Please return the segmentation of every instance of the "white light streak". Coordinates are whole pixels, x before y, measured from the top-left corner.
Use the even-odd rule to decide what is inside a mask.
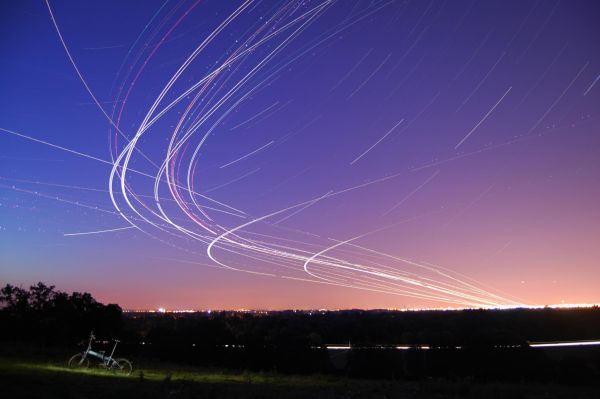
[[[600,79],[600,73],[592,82],[586,90],[583,95],[586,96],[595,85]]]
[[[275,141],[272,140],[266,144],[258,148],[243,156],[223,165],[219,168],[224,168],[234,164],[253,155],[266,148],[273,144]]]
[[[475,126],[470,130],[467,134],[454,148],[455,150],[459,148],[475,131],[487,118],[494,110],[506,96],[510,91],[513,87],[509,87],[503,95]]]
[[[425,180],[422,184],[417,187],[406,196],[387,211],[381,216],[385,216],[394,210],[405,202],[409,199],[428,183],[432,180],[439,174],[440,170],[438,170]]]
[[[405,120],[403,119],[402,119],[398,122],[389,130],[378,140],[371,146],[368,148],[362,153],[352,161],[350,163],[351,166],[363,157],[376,146],[390,134]]]
[[[101,230],[85,232],[71,233],[64,233],[63,236],[77,236],[90,235],[101,234],[105,233],[121,231],[125,230],[134,229],[137,227],[133,226],[128,226],[126,227],[117,228],[111,229]]]
[[[529,133],[533,132],[546,117],[558,103],[570,88],[585,69],[590,64],[588,60],[572,80],[562,92],[559,96],[551,105],[532,127],[529,131]]]

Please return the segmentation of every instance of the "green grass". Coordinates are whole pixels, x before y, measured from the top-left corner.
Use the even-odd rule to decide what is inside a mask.
[[[332,376],[289,376],[270,373],[230,372],[176,367],[172,365],[160,365],[150,368],[135,369],[130,377],[123,377],[101,369],[70,370],[62,363],[57,363],[0,358],[0,390],[2,397],[9,398],[174,398],[306,398],[310,399],[329,398],[530,398],[597,398],[597,387],[571,387],[549,384],[507,384],[499,383],[487,384],[464,381],[427,380],[418,382],[410,381],[389,381],[355,380]]]
[[[321,376],[296,376],[280,375],[273,373],[253,373],[247,372],[239,373],[220,370],[211,370],[180,367],[165,364],[162,368],[150,368],[136,369],[128,376],[124,376],[106,369],[91,366],[86,369],[70,369],[66,365],[49,362],[13,361],[6,359],[0,359],[0,372],[7,371],[15,371],[19,373],[46,375],[59,373],[69,375],[73,378],[84,378],[105,377],[117,381],[121,380],[132,381],[132,380],[154,382],[162,382],[169,381],[174,382],[181,381],[193,383],[221,384],[225,383],[244,384],[255,384],[280,385],[288,387],[299,386],[323,386],[339,380],[333,377]]]

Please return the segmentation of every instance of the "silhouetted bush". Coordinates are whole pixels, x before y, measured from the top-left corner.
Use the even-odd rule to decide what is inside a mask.
[[[47,286],[41,282],[26,289],[7,284],[0,291],[0,339],[6,341],[35,343],[44,345],[55,344],[71,343],[86,337],[92,329],[100,336],[114,336],[119,334],[123,328],[122,310],[119,306],[114,304],[104,305],[98,302],[88,293],[74,292],[70,294],[55,290],[55,286]]]

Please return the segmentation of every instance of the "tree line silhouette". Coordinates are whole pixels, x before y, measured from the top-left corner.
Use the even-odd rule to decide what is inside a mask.
[[[73,343],[88,335],[92,329],[103,335],[111,335],[118,334],[123,331],[123,316],[121,308],[114,304],[105,305],[97,301],[88,293],[74,292],[70,294],[56,290],[54,286],[48,286],[41,282],[26,289],[7,284],[0,291],[0,339],[7,341],[27,342],[45,345]]]

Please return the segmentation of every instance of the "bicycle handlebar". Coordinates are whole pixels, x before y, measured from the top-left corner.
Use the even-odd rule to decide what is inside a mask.
[[[96,337],[93,332],[94,331],[91,331],[89,339],[91,340],[89,341],[92,341],[96,339]],[[114,342],[119,343],[120,343],[120,340],[116,339],[113,339]]]

